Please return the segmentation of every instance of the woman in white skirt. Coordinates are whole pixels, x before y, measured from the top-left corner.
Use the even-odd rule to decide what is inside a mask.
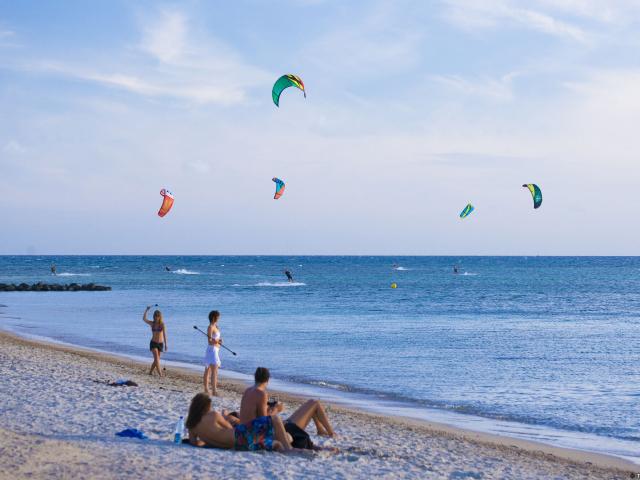
[[[222,342],[220,331],[217,325],[218,320],[220,316],[220,312],[216,310],[209,312],[209,320],[210,324],[207,330],[208,344],[205,355],[204,361],[205,365],[204,378],[204,391],[217,397],[217,387],[218,369],[221,365],[219,354],[220,346]],[[209,388],[212,385],[212,393]]]

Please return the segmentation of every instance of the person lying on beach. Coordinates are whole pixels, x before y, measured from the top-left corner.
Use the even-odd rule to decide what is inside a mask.
[[[276,402],[269,403],[266,389],[270,378],[270,371],[264,367],[258,367],[254,374],[255,385],[245,390],[241,402],[239,418],[240,423],[244,424],[251,421],[255,418],[265,415],[272,415],[282,412],[284,408],[283,404]],[[297,409],[284,423],[285,430],[295,439],[300,435],[298,429],[305,430],[310,422],[314,421],[318,435],[334,437],[335,433],[331,425],[325,410],[321,403],[317,400],[309,400]]]
[[[162,318],[162,314],[159,310],[155,310],[153,314],[153,321],[149,321],[147,318],[147,314],[152,307],[147,306],[143,315],[143,321],[151,327],[152,333],[152,338],[150,342],[150,350],[153,356],[153,361],[148,375],[153,375],[154,370],[157,370],[159,377],[163,376],[160,366],[160,357],[162,351],[168,351],[166,328]]]
[[[186,423],[189,435],[189,443],[195,446],[209,446],[226,449],[233,449],[241,451],[257,451],[261,450],[287,452],[292,450],[282,421],[277,415],[257,417],[246,424],[239,424],[234,427],[218,412],[211,409],[211,399],[207,393],[199,393],[192,398]]]

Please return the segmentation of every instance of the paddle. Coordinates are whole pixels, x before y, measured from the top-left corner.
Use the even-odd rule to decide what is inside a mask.
[[[238,354],[227,347],[223,344],[220,344],[221,347],[226,349],[227,350],[235,356]],[[204,335],[208,337],[207,333],[203,331],[196,326],[194,324],[193,328],[198,331]]]

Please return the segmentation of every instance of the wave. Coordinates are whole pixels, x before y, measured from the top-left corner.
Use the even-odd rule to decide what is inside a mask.
[[[409,271],[410,269],[400,266],[395,266],[397,267],[393,267],[393,270],[400,271]]]
[[[234,284],[231,286],[238,287],[290,287],[305,286],[308,284],[301,282],[258,282],[260,283],[248,285]]]
[[[76,276],[87,277],[92,275],[88,273],[78,273],[66,272],[56,273],[57,276],[66,277]]]
[[[306,286],[306,283],[300,282],[261,282],[259,283],[254,285],[254,286],[263,287],[289,287],[302,286]]]
[[[171,273],[183,275],[200,275],[200,272],[192,271],[191,271],[187,269],[179,269],[177,270],[171,272]]]
[[[321,386],[319,387],[329,388],[341,391],[347,392],[352,390],[348,387],[350,386],[340,384],[327,382],[323,381],[312,381],[308,382],[312,385]]]
[[[478,274],[477,273],[465,272],[460,275],[465,276],[478,276]]]

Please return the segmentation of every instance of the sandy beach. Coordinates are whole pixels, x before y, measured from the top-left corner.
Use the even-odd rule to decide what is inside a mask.
[[[146,374],[148,366],[128,359],[44,342],[22,339],[6,333],[0,333],[1,412],[0,477],[5,478],[278,478],[517,478],[629,478],[639,467],[615,458],[536,445],[532,443],[460,431],[444,426],[421,424],[402,419],[382,417],[332,406],[328,410],[339,438],[321,439],[310,426],[313,439],[317,444],[339,448],[337,455],[326,452],[288,456],[275,453],[251,453],[177,446],[170,441],[176,418],[186,413],[191,397],[200,390],[200,374],[169,368],[167,378],[150,377]],[[214,399],[215,408],[237,409],[243,384],[222,379],[222,396]],[[149,440],[121,439],[114,434],[127,427],[142,429],[148,436]],[[103,382],[128,378],[138,383],[139,387],[110,387]],[[301,400],[281,394],[287,413],[293,410]]]

